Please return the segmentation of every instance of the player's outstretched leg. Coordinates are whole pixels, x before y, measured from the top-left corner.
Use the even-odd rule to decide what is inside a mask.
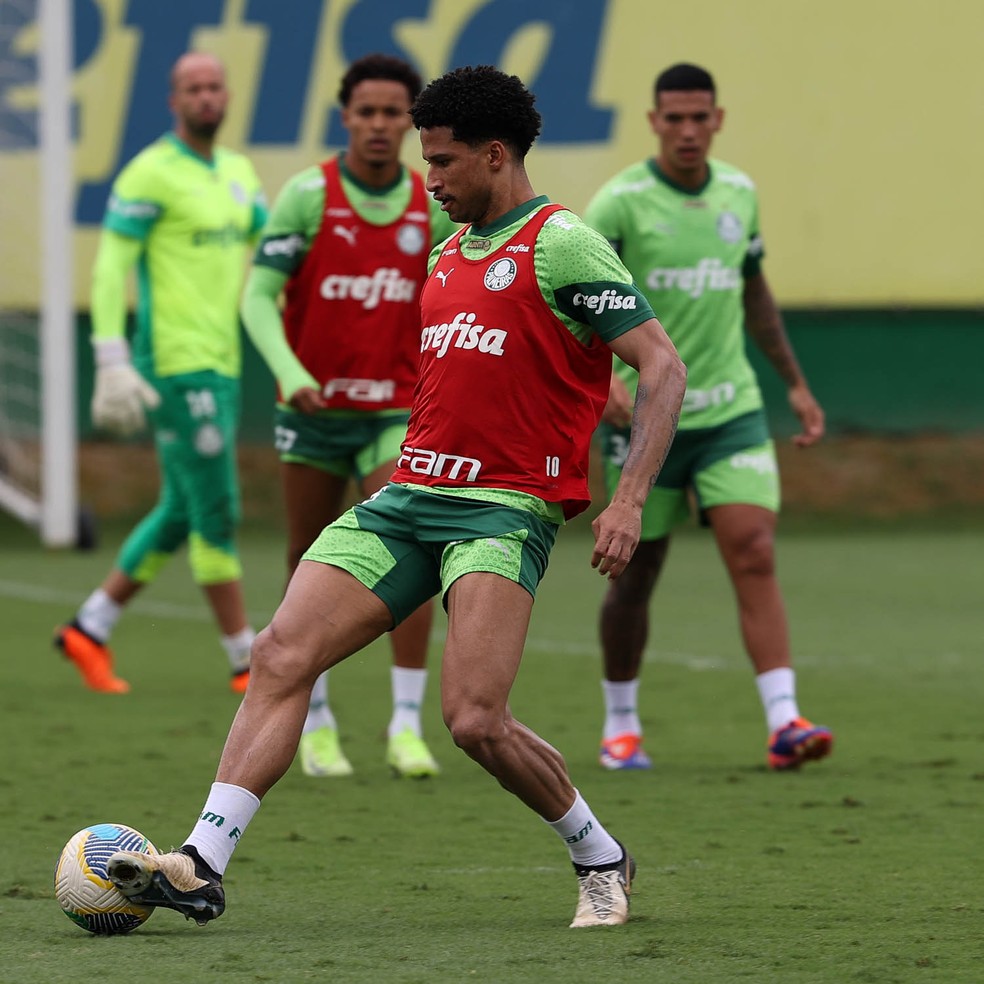
[[[189,846],[178,851],[157,855],[128,851],[116,852],[107,861],[107,870],[110,880],[123,895],[141,905],[172,908],[201,926],[224,913],[225,899],[220,877],[202,860],[195,849]]]

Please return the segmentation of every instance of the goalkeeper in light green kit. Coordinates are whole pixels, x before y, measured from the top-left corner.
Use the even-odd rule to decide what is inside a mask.
[[[798,707],[784,604],[775,575],[774,533],[780,498],[776,458],[757,381],[745,354],[746,329],[787,385],[789,402],[803,429],[794,441],[805,448],[824,436],[824,416],[798,364],[761,267],[763,254],[755,186],[738,168],[708,157],[711,143],[723,120],[711,75],[698,66],[677,63],[657,76],[649,119],[660,146],[656,158],[632,165],[606,183],[589,203],[584,219],[609,239],[665,327],[688,370],[688,382],[676,437],[643,512],[642,540],[624,574],[609,583],[600,618],[606,712],[600,760],[607,769],[649,769],[636,702],[640,670],[648,633],[648,603],[666,558],[671,530],[689,514],[691,497],[712,531],[735,590],[744,645],[752,662],[769,733],[766,763],[773,769],[789,769],[829,753],[833,739],[830,730],[802,718]],[[625,459],[637,373],[617,359],[610,397],[600,430],[609,494],[613,491]]]
[[[107,641],[125,605],[148,583],[179,548],[188,542],[193,579],[202,587],[216,620],[232,672],[231,690],[245,691],[253,632],[247,620],[241,586],[241,567],[234,540],[240,509],[235,450],[241,364],[238,304],[247,258],[267,214],[255,168],[245,157],[214,144],[228,100],[224,68],[213,55],[189,52],[179,59],[171,72],[169,104],[175,118],[175,129],[145,149],[126,166],[113,185],[93,275],[92,294],[93,344],[97,369],[91,416],[96,426],[124,435],[141,430],[148,410],[163,478],[158,504],[129,535],[110,573],[56,636],[56,642],[92,690],[125,693],[130,686],[116,674]],[[125,333],[127,275],[136,264],[139,298],[132,363]]]

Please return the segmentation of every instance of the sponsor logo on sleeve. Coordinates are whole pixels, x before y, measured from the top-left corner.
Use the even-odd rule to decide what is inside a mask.
[[[124,218],[137,219],[147,219],[156,217],[161,211],[160,207],[154,203],[142,201],[127,201],[112,195],[109,202],[109,211]]]
[[[285,236],[275,237],[265,240],[260,250],[263,255],[269,257],[282,256],[290,258],[295,256],[305,248],[305,237],[297,233],[293,233]]]
[[[598,316],[607,310],[636,310],[637,304],[637,296],[632,293],[622,293],[610,288],[604,290],[599,294],[575,293],[571,301],[575,307],[585,307]]]

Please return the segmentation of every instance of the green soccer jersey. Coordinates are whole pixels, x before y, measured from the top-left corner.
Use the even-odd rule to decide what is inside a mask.
[[[255,266],[269,267],[290,276],[299,268],[322,224],[325,213],[325,181],[320,163],[305,169],[289,180],[275,200],[253,260]],[[355,212],[368,223],[381,226],[393,223],[407,210],[412,190],[410,172],[404,168],[396,181],[387,188],[377,189],[362,184],[349,171],[342,156],[339,160],[339,172],[344,193]],[[459,228],[441,209],[438,202],[428,195],[433,245],[442,242]]]
[[[216,146],[211,162],[199,156],[173,134],[167,134],[137,155],[116,178],[104,221],[105,229],[142,243],[138,264],[137,332],[133,346],[134,363],[149,376],[168,376],[210,369],[229,377],[238,377],[242,368],[238,305],[249,250],[267,215],[259,178],[246,156]],[[93,328],[97,338],[107,332],[97,324]]]
[[[679,425],[680,429],[715,426],[762,406],[761,392],[745,352],[743,279],[759,272],[762,253],[755,186],[743,172],[719,160],[709,161],[710,176],[703,187],[694,191],[682,189],[663,175],[653,160],[631,165],[603,185],[585,210],[585,220],[603,234],[613,245],[675,345],[688,370],[688,382]],[[616,360],[616,371],[634,394],[638,376],[631,368]]]

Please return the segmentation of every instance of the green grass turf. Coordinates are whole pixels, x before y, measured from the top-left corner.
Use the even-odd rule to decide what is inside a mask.
[[[83,825],[106,820],[134,824],[163,849],[182,842],[202,806],[237,699],[227,691],[225,659],[180,557],[122,620],[114,639],[120,672],[134,685],[129,696],[91,694],[49,644],[50,631],[103,575],[122,531],[106,530],[103,549],[89,554],[47,553],[15,525],[0,519],[0,983],[29,984],[68,981],[371,982],[670,982],[674,984],[979,982],[984,979],[980,858],[984,757],[981,567],[984,533],[973,531],[791,532],[780,539],[779,562],[792,624],[802,710],[838,735],[833,757],[794,774],[769,774],[764,767],[764,727],[751,673],[739,646],[730,589],[707,534],[680,535],[653,607],[654,631],[640,698],[653,772],[609,775],[595,764],[602,710],[594,624],[603,582],[588,566],[590,546],[583,529],[563,531],[535,608],[527,655],[514,692],[514,713],[562,749],[574,779],[599,816],[637,855],[639,869],[630,925],[613,930],[569,931],[576,890],[565,852],[549,829],[452,746],[440,723],[435,672],[426,705],[426,733],[445,772],[431,782],[395,781],[382,764],[389,697],[387,649],[378,643],[333,673],[333,703],[356,777],[313,781],[293,768],[267,799],[227,871],[228,912],[204,930],[165,910],[128,937],[92,938],[62,916],[52,896],[52,868],[62,844]],[[281,534],[247,529],[243,541],[248,602],[258,627],[269,618],[281,590]]]

